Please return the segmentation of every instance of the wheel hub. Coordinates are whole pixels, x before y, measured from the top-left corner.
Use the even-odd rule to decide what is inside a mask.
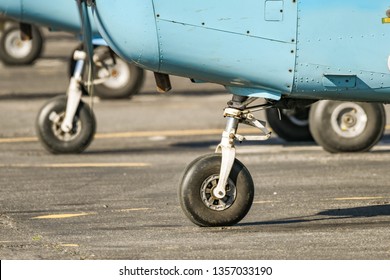
[[[105,63],[111,69],[108,69],[108,78],[107,77],[107,69],[103,68],[99,68],[97,75],[100,78],[107,78],[104,82],[103,85],[109,88],[114,89],[119,89],[123,87],[127,84],[130,79],[131,74],[129,69],[128,68],[126,63],[119,59],[116,61],[116,65],[112,60],[112,63],[108,63],[106,60]]]
[[[74,140],[80,133],[82,129],[81,121],[75,115],[75,120],[74,120],[72,129],[68,132],[64,132],[61,128],[61,126],[64,120],[65,116],[65,112],[58,114],[56,112],[52,112],[49,117],[52,123],[51,128],[54,135],[58,139],[65,142]]]
[[[331,118],[331,124],[332,128],[336,133],[342,137],[347,138],[353,138],[361,135],[364,131],[367,125],[368,118],[366,113],[362,107],[355,103],[342,103],[335,108],[332,113]]]
[[[8,53],[15,58],[23,58],[27,56],[31,51],[32,47],[32,45],[31,41],[22,41],[21,39],[18,31],[15,31],[10,33],[5,42],[5,47]]]
[[[215,174],[207,178],[203,183],[200,190],[200,195],[203,203],[209,208],[216,211],[221,211],[225,210],[231,206],[234,202],[236,198],[236,187],[232,180],[229,177],[226,187],[226,194],[222,199],[216,198],[213,194],[213,190],[218,186],[219,175]]]

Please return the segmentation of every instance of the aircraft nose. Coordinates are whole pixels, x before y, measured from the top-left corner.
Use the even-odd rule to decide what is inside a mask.
[[[11,17],[16,19],[20,19],[21,18],[22,6],[22,0],[1,0],[0,3],[0,15],[3,16]]]
[[[96,0],[94,9],[95,19],[100,33],[114,51],[125,59],[134,63],[144,68],[154,71],[158,71],[159,65],[159,54],[158,39],[156,27],[156,18],[152,0],[120,0],[114,1]]]

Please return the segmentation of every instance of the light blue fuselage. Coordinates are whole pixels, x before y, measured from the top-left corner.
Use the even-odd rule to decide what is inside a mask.
[[[243,1],[223,0],[183,0],[179,1],[165,0],[96,0],[95,16],[101,32],[110,45],[119,55],[146,69],[225,85],[230,91],[237,94],[275,99],[286,97],[317,99],[333,99],[390,102],[390,72],[388,68],[390,24],[382,24],[382,19],[390,5],[386,0],[369,1],[365,0],[288,0],[247,0]],[[25,22],[41,24],[57,29],[79,33],[81,24],[75,0],[1,0],[0,13]],[[97,35],[97,27],[92,21],[93,30]]]
[[[390,102],[390,72],[388,68],[388,58],[390,54],[390,25],[381,23],[390,4],[387,0],[296,0],[247,0],[243,1],[229,0],[182,0],[178,1],[166,0],[96,0],[95,16],[100,33],[113,49],[123,58],[149,70],[221,84],[227,87],[229,91],[236,94],[274,99],[284,97],[318,99],[332,99],[381,102]]]
[[[80,33],[81,29],[81,23],[80,14],[78,10],[76,0],[56,0],[52,1],[48,0],[0,0],[0,14],[4,15],[25,23],[32,23],[46,26],[56,30],[67,31],[74,33]],[[91,21],[94,34],[98,34],[97,28],[93,21]],[[92,19],[92,14],[90,11],[91,17]]]

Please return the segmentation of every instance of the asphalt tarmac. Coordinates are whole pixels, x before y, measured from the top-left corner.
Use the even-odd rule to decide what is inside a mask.
[[[230,96],[219,86],[204,84],[195,85],[181,78],[173,78],[174,92],[163,95],[156,94],[150,72],[141,93],[128,100],[94,100],[94,110],[98,125],[96,137],[86,151],[78,155],[53,155],[46,152],[35,136],[35,121],[38,110],[51,97],[64,94],[67,84],[67,61],[72,48],[79,44],[66,35],[50,37],[43,57],[32,66],[14,67],[0,66],[0,259],[353,259],[390,259],[390,191],[389,184],[390,140],[388,133],[369,153],[343,154],[329,154],[313,143],[287,143],[275,135],[266,142],[237,144],[237,157],[249,168],[255,184],[255,200],[250,212],[238,225],[230,227],[204,228],[196,226],[187,219],[179,205],[178,188],[185,167],[198,156],[214,152],[225,124],[222,111]]]

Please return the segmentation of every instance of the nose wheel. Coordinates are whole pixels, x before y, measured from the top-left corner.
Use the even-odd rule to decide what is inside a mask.
[[[96,130],[96,122],[94,114],[90,107],[80,99],[85,91],[82,78],[86,56],[86,52],[80,51],[74,51],[74,57],[76,61],[74,72],[71,78],[67,91],[67,96],[62,96],[54,98],[45,104],[38,113],[36,124],[36,128],[37,134],[41,142],[45,149],[54,154],[75,153],[79,153],[85,150],[92,141]]]
[[[67,103],[67,96],[60,96],[52,99],[45,104],[39,112],[37,117],[36,128],[37,134],[43,146],[50,152],[55,154],[64,153],[79,153],[85,150],[93,140],[96,128],[96,123],[94,115],[87,104],[81,101],[78,106],[74,116],[72,126],[70,130],[64,130],[62,126],[65,119],[65,115]]]
[[[180,201],[183,211],[190,220],[197,225],[202,226],[225,226],[234,225],[244,218],[250,209],[254,198],[254,185],[250,174],[246,167],[239,161],[235,160],[225,186],[226,192],[223,198],[214,197],[213,191],[216,187],[219,181],[219,176],[221,165],[222,156],[218,154],[210,154],[199,157],[195,160],[187,167],[180,185]]]
[[[265,140],[270,137],[270,133],[265,127],[265,123],[255,119],[252,112],[262,106],[247,108],[247,105],[255,99],[250,100],[246,97],[234,96],[227,109],[225,107],[224,116],[227,121],[226,127],[222,134],[222,139],[216,150],[216,154],[202,156],[192,162],[185,171],[180,186],[179,197],[182,209],[188,218],[197,225],[202,226],[228,226],[236,224],[245,217],[251,207],[254,196],[254,183],[248,170],[240,161],[235,158],[235,148],[234,144],[235,140],[241,141],[248,140]],[[256,127],[261,131],[260,135],[248,136],[244,136],[237,134],[237,130],[240,123]]]

